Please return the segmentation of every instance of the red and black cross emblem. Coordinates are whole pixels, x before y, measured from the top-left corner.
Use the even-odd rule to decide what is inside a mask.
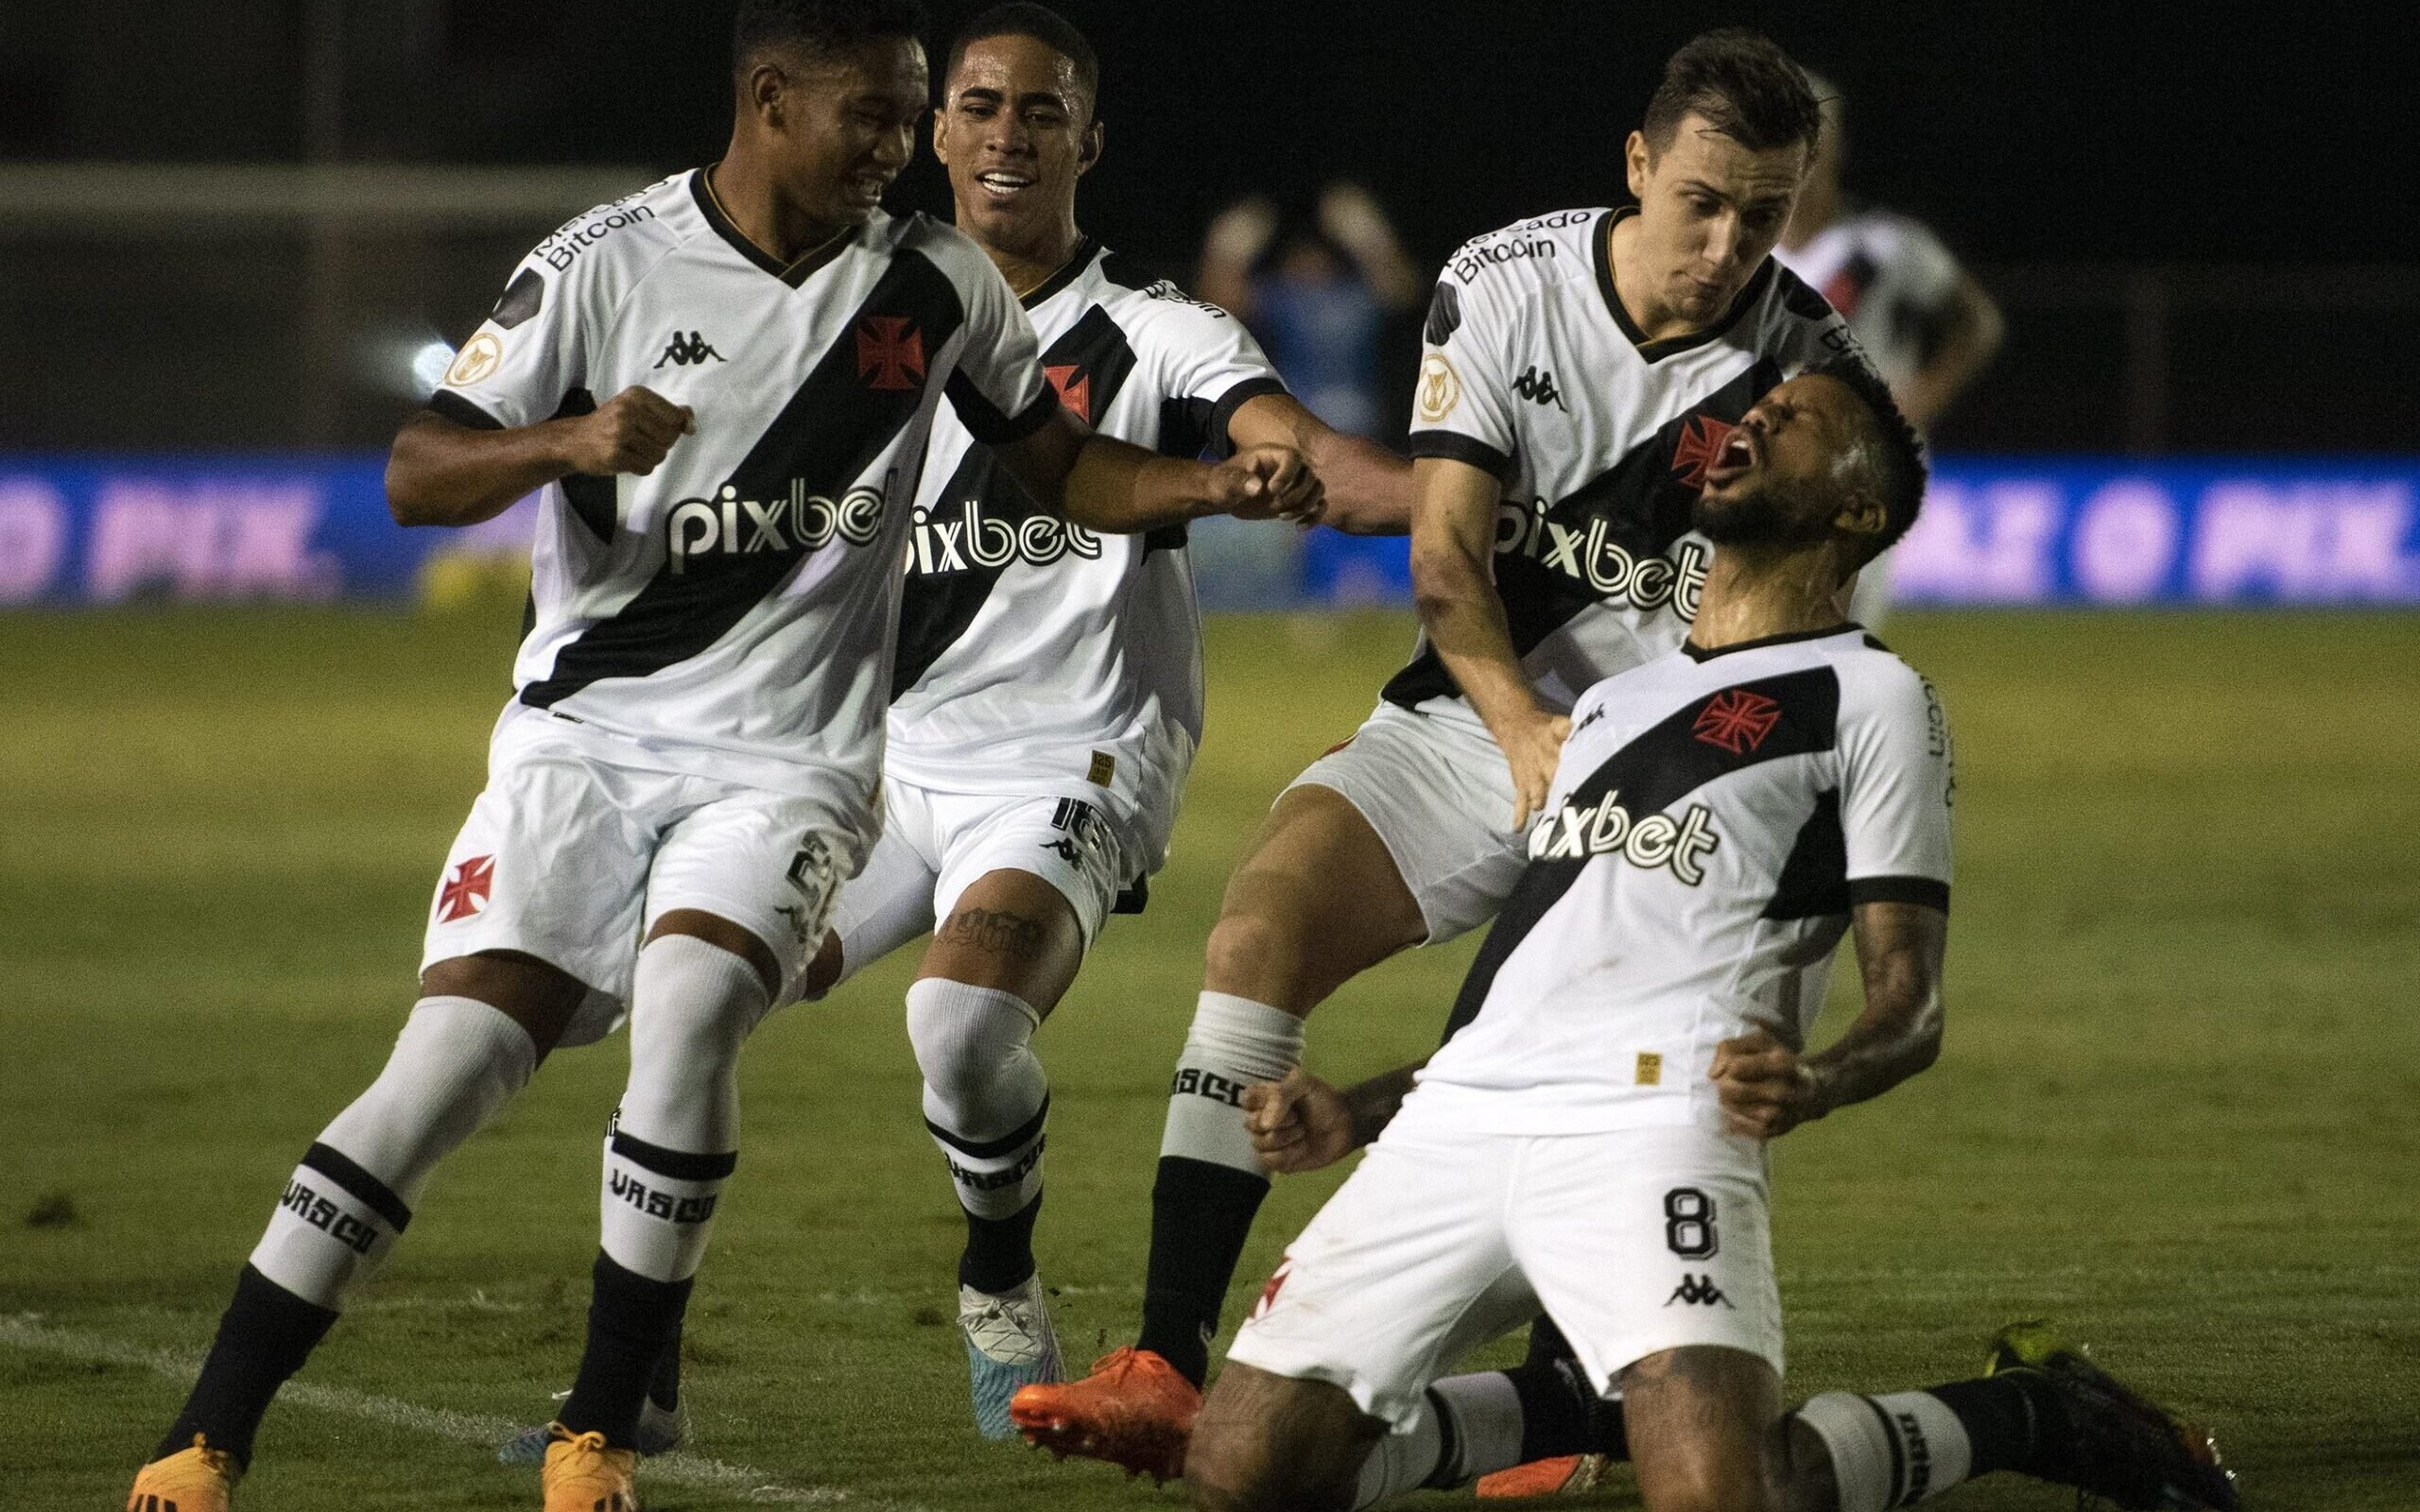
[[[1742,689],[1730,689],[1717,695],[1701,710],[1691,731],[1698,741],[1722,748],[1737,756],[1758,748],[1780,719],[1780,706],[1775,699]]]
[[[869,388],[884,391],[905,391],[918,388],[926,371],[926,359],[920,331],[904,316],[868,316],[857,324],[856,335],[859,376],[870,378]]]
[[[1683,485],[1695,490],[1703,486],[1706,472],[1735,428],[1734,424],[1710,415],[1701,413],[1692,417],[1676,441],[1671,467]]]
[[[1065,408],[1089,424],[1093,421],[1090,377],[1078,364],[1046,366],[1045,374]]]
[[[477,915],[484,911],[491,894],[493,867],[493,854],[465,859],[455,866],[441,890],[438,904],[440,922],[452,922]]]

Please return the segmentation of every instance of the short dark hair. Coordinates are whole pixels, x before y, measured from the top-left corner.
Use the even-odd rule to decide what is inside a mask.
[[[819,59],[854,51],[871,43],[899,39],[921,40],[929,23],[921,0],[742,0],[734,27],[734,72],[745,73],[766,51],[794,49]]]
[[[1912,525],[1921,510],[1929,473],[1922,440],[1886,385],[1861,354],[1852,352],[1830,359],[1808,369],[1809,374],[1835,379],[1850,388],[1866,411],[1873,456],[1885,511],[1883,532],[1868,541],[1869,550],[1852,566],[1862,567],[1901,540]]]
[[[1097,115],[1100,70],[1095,50],[1081,31],[1054,9],[1031,0],[1011,0],[994,6],[973,18],[953,39],[942,74],[944,80],[954,74],[969,44],[1002,35],[1031,38],[1063,56],[1073,64],[1075,82]]]
[[[1703,32],[1674,52],[1648,106],[1641,129],[1651,151],[1659,154],[1669,146],[1685,115],[1695,113],[1754,152],[1803,143],[1812,147],[1822,131],[1821,109],[1805,72],[1773,41],[1747,28],[1728,27]]]

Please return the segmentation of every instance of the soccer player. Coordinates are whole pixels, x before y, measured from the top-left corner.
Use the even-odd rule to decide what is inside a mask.
[[[1352,741],[1310,766],[1285,794],[1231,882],[1206,952],[1204,986],[1173,1083],[1154,1192],[1142,1332],[1080,1382],[1021,1390],[1011,1412],[1036,1442],[1174,1475],[1225,1292],[1267,1186],[1245,1128],[1241,1088],[1280,1078],[1300,1059],[1304,1019],[1343,982],[1403,948],[1457,936],[1492,918],[1524,866],[1522,831],[1543,800],[1575,697],[1597,680],[1674,647],[1685,634],[1704,581],[1706,545],[1689,527],[1695,492],[1742,414],[1779,380],[1855,347],[1846,327],[1815,293],[1770,260],[1821,131],[1817,102],[1798,66],[1762,36],[1729,29],[1699,36],[1673,55],[1623,158],[1637,208],[1551,213],[1471,241],[1445,266],[1428,313],[1414,421],[1413,579],[1425,634],[1416,655]]]
[[[631,1070],[607,1149],[587,1345],[544,1462],[548,1512],[631,1512],[635,1427],[649,1377],[678,1326],[737,1145],[735,1059],[753,1023],[792,993],[871,838],[899,589],[925,440],[942,398],[1033,497],[1072,523],[1113,533],[1170,528],[1206,513],[1315,515],[1320,486],[1295,452],[1258,446],[1221,465],[1167,457],[1093,434],[1048,387],[1029,320],[983,252],[952,229],[879,210],[930,101],[913,0],[744,0],[736,22],[735,129],[724,159],[592,212],[539,245],[459,354],[431,409],[398,434],[387,483],[400,523],[469,524],[543,489],[530,622],[492,747],[489,782],[449,855],[428,921],[419,1000],[378,1079],[307,1150],[247,1265],[189,1400],[130,1498],[140,1512],[223,1512],[268,1401],[334,1322],[348,1285],[390,1249],[435,1163],[494,1115],[552,1047],[599,1039],[628,1010]]]
[[[1202,721],[1199,625],[1182,525],[1136,538],[1068,527],[1034,502],[994,448],[946,412],[936,421],[914,510],[885,766],[885,828],[861,874],[845,887],[805,988],[817,995],[914,937],[927,941],[906,1004],[908,1034],[925,1080],[923,1110],[967,1219],[958,1294],[978,1431],[1009,1437],[1008,1398],[1019,1383],[1058,1380],[1060,1361],[1031,1245],[1042,1196],[1047,1079],[1029,1040],[1064,993],[1110,912],[1137,910],[1166,850]],[[1078,229],[1076,189],[1103,150],[1098,56],[1080,32],[1046,6],[997,6],[971,20],[950,47],[933,143],[952,183],[958,226],[993,258],[1037,326],[1044,369],[1068,407],[1107,434],[1172,455],[1270,442],[1299,448],[1322,478],[1329,525],[1401,531],[1409,507],[1409,464],[1380,447],[1337,434],[1288,395],[1239,321],[1138,270]],[[532,1457],[544,1441],[539,1429],[507,1452]]]
[[[1841,186],[1846,143],[1844,100],[1836,88],[1817,77],[1825,126],[1802,193],[1773,256],[1821,292],[1844,318],[1909,420],[1922,432],[1929,431],[1994,358],[2002,341],[2005,324],[1996,303],[1929,229],[1908,215],[1847,199]],[[1852,602],[1852,616],[1871,627],[1880,626],[1889,605],[1890,560],[1886,557],[1860,573]]]
[[[1197,1506],[1240,1512],[1359,1507],[1508,1463],[1521,1451],[1523,1406],[1482,1376],[1431,1384],[1452,1358],[1546,1307],[1597,1394],[1618,1390],[1642,1503],[1651,1512],[1883,1512],[1995,1469],[2018,1469],[2141,1508],[2236,1506],[2211,1443],[2031,1325],[2002,1334],[1986,1378],[1873,1398],[1831,1391],[1783,1413],[1781,1316],[1771,1255],[1766,1144],[1803,1124],[1882,1093],[1933,1063],[1940,1044],[1950,864],[1951,749],[1941,702],[1921,677],[1841,614],[1840,589],[1916,518],[1926,473],[1916,438],[1871,370],[1850,358],[1785,383],[1753,407],[1710,461],[1693,523],[1715,544],[1696,626],[1682,647],[1586,691],[1528,848],[1530,861],[1461,988],[1446,1043],[1422,1067],[1341,1093],[1296,1072],[1247,1093],[1258,1143],[1278,1168],[1311,1169],[1376,1136],[1362,1162],[1287,1251],[1201,1411],[1184,1469]],[[1801,992],[1804,964],[1825,954],[1851,931],[1865,986],[1864,1012],[1832,1045],[1802,1052],[1822,1005]]]

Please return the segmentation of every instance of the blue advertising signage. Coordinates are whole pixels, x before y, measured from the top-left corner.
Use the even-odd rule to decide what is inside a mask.
[[[1907,605],[2420,605],[2420,460],[2192,460],[2153,463],[2068,458],[1943,459],[1920,523],[1894,555],[1895,597]],[[412,595],[433,559],[494,556],[527,549],[531,503],[471,531],[401,530],[387,515],[380,456],[0,457],[0,605],[105,605],[133,601],[400,599]],[[1409,603],[1408,542],[1316,532],[1297,539],[1266,526],[1200,530],[1195,556],[1205,604],[1255,607]]]

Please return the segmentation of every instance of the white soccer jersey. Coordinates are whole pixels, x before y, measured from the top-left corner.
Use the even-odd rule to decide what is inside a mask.
[[[530,621],[514,665],[517,693],[504,722],[562,717],[620,735],[658,765],[778,790],[826,792],[837,770],[867,824],[878,773],[903,555],[928,429],[943,391],[971,430],[1001,443],[1038,429],[1058,404],[1042,376],[1032,328],[991,262],[962,234],[924,216],[875,215],[831,249],[785,269],[738,233],[698,169],[588,213],[542,243],[517,272],[493,314],[462,348],[431,408],[469,425],[519,426],[587,410],[637,384],[695,410],[696,427],[649,476],[570,477],[544,490],[534,551]]]
[[[1098,535],[1036,506],[965,423],[946,414],[936,422],[909,543],[886,769],[904,782],[944,792],[1084,797],[1109,792],[1150,813],[1171,813],[1201,730],[1202,691],[1199,622],[1183,525],[1136,536]],[[1086,241],[1063,271],[1025,298],[1043,346],[1042,366],[1066,406],[1106,435],[1169,455],[1190,456],[1225,443],[1228,420],[1242,402],[1284,387],[1242,323]]]
[[[1821,293],[1844,318],[1879,373],[1896,389],[1911,380],[1939,343],[1962,272],[1957,260],[1928,229],[1907,216],[1877,209],[1859,209],[1837,217],[1798,249],[1777,249],[1773,256]]]
[[[1636,211],[1570,210],[1525,221],[1469,242],[1447,262],[1429,311],[1409,448],[1414,456],[1453,458],[1490,471],[1504,484],[1495,543],[1495,576],[1517,653],[1545,703],[1561,712],[1598,680],[1672,649],[1685,635],[1701,593],[1709,548],[1688,526],[1705,470],[1745,411],[1782,380],[1855,347],[1844,323],[1797,278],[1771,263],[1757,272],[1728,315],[1698,336],[1649,343],[1616,297],[1608,254],[1613,226]],[[1479,722],[1424,636],[1410,663],[1387,685],[1384,697],[1402,706],[1477,727]]]
[[[1945,713],[1929,684],[1857,626],[1839,630],[1772,638],[1703,653],[1692,645],[1604,681],[1582,696],[1543,814],[1530,834],[1530,865],[1504,905],[1458,998],[1448,1040],[1426,1068],[1405,1111],[1426,1124],[1496,1133],[1550,1134],[1685,1123],[1719,1125],[1719,1105],[1708,1074],[1716,1043],[1760,1028],[1797,1048],[1822,1007],[1800,992],[1805,969],[1837,946],[1855,902],[1892,900],[1948,908],[1952,760]]]

